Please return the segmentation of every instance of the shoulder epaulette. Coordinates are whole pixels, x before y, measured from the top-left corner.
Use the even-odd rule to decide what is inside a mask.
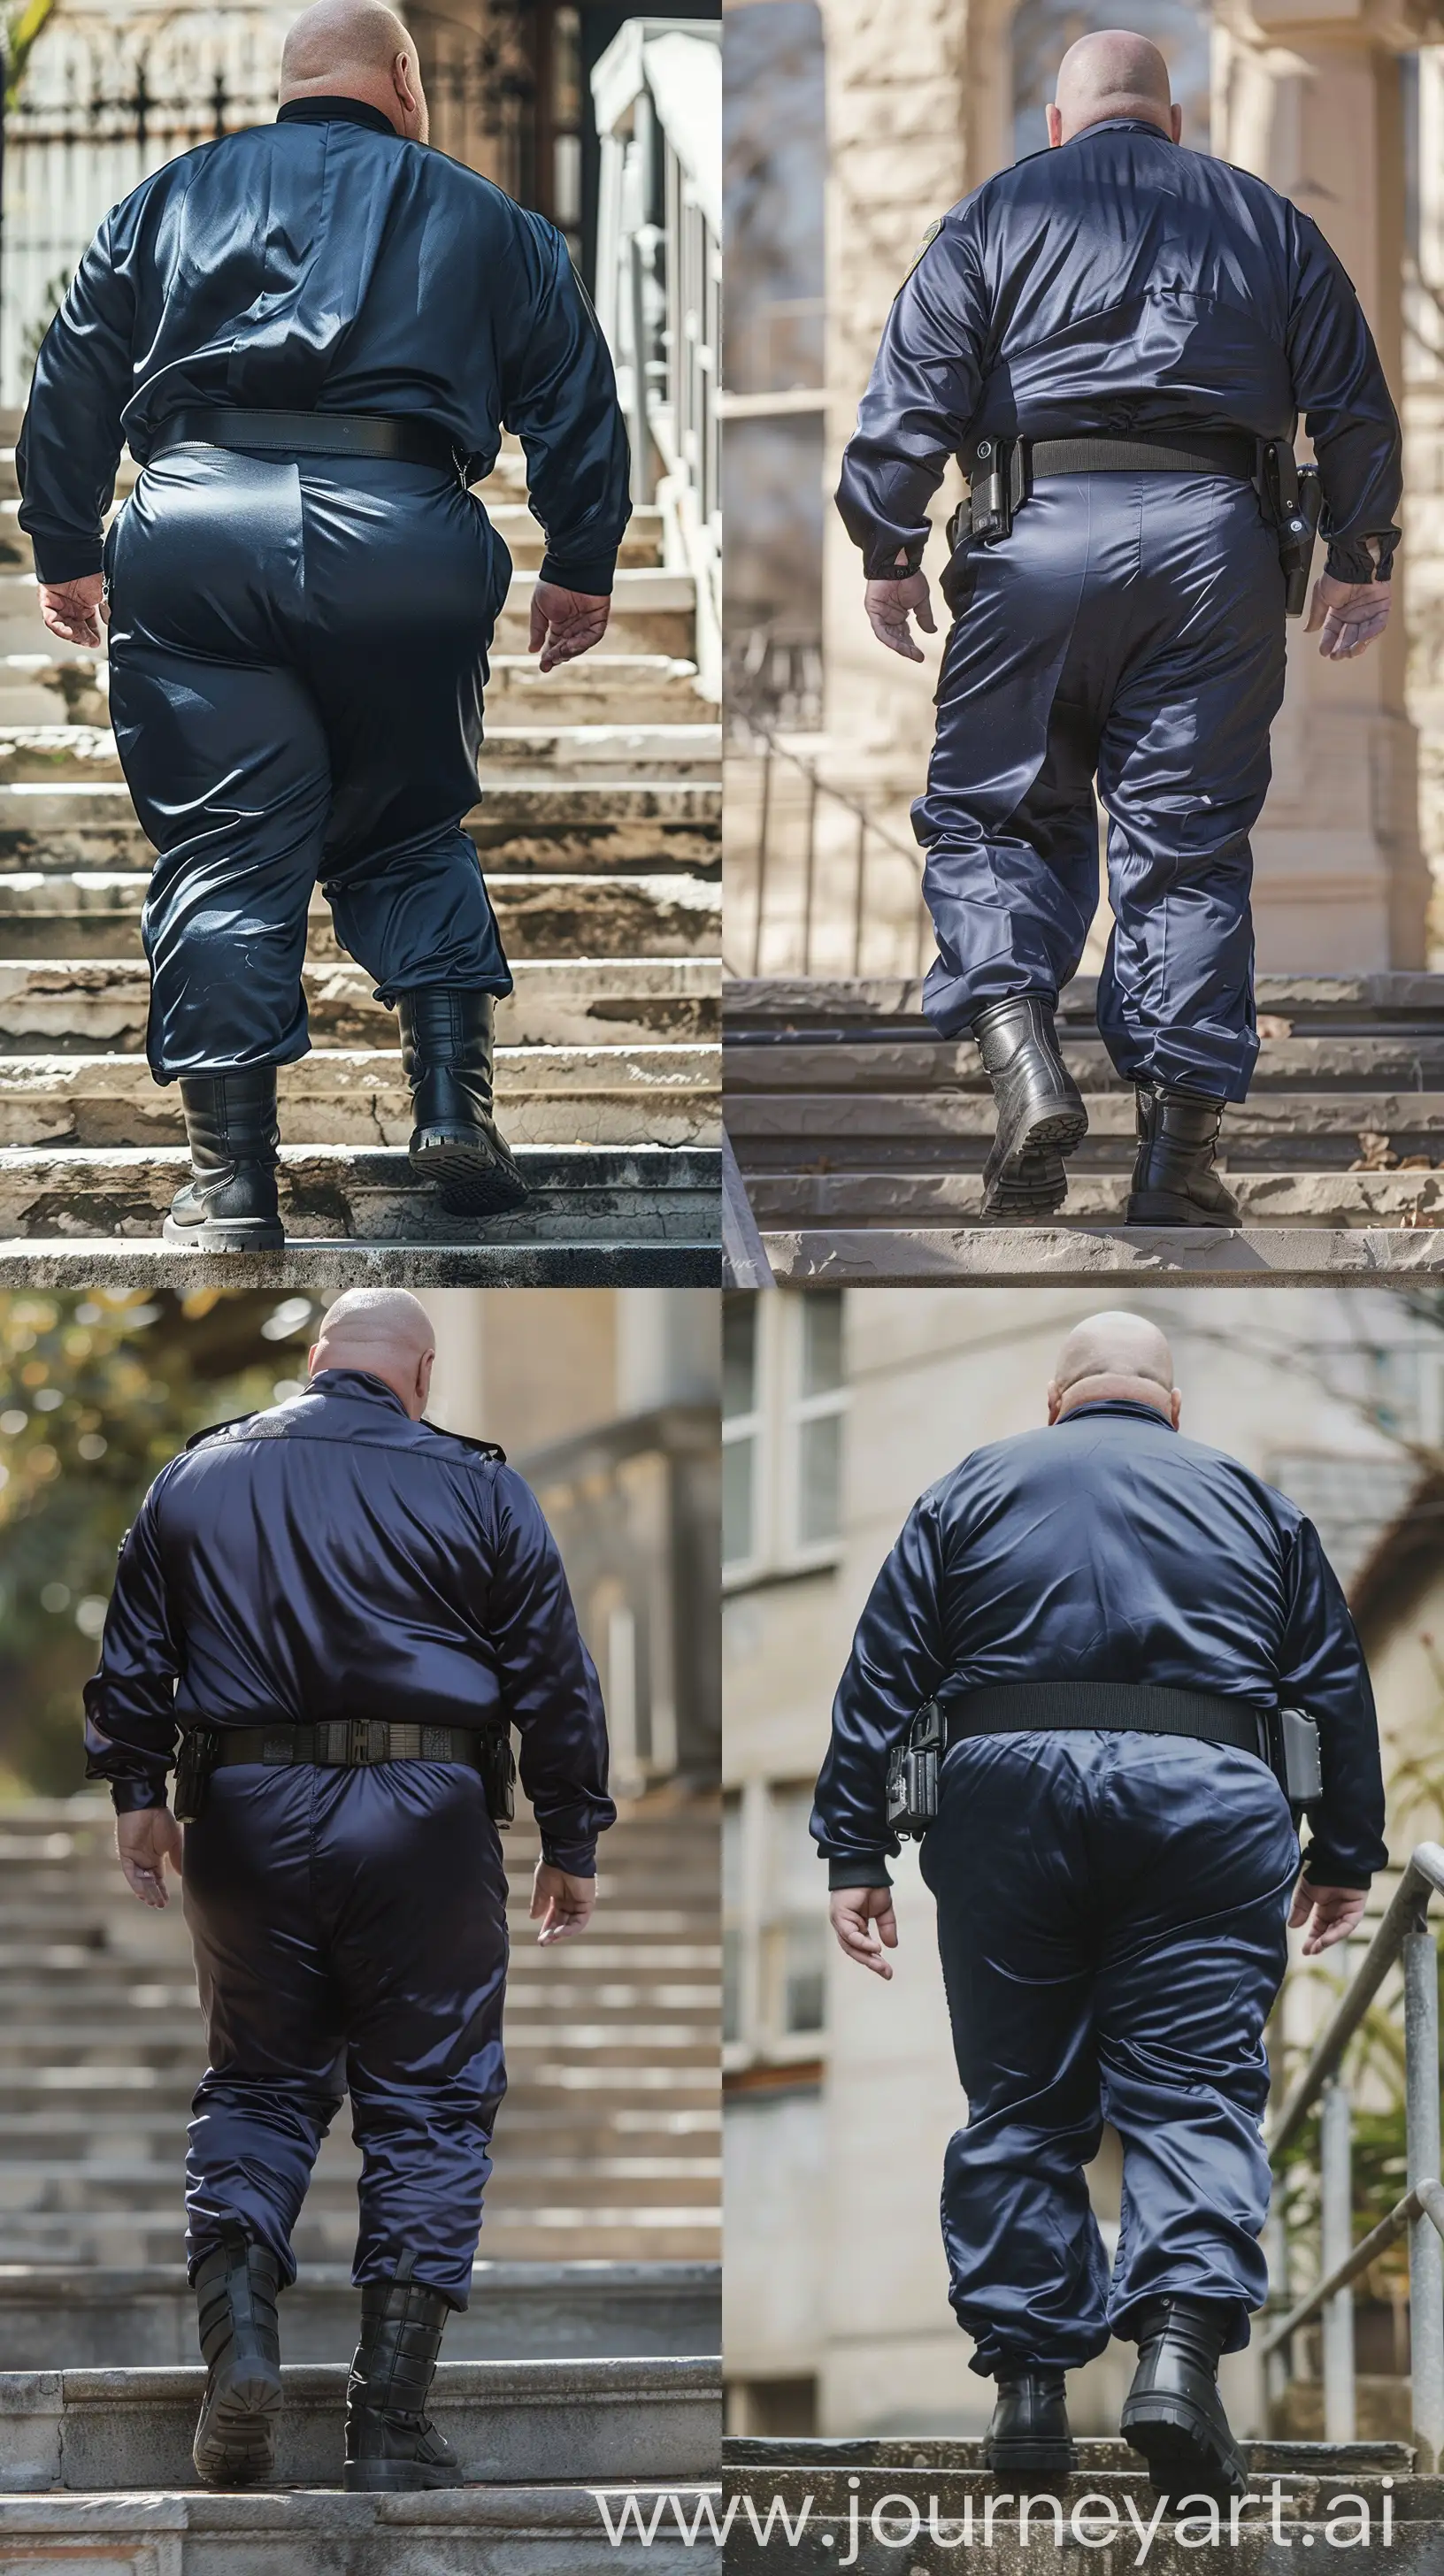
[[[202,1444],[244,1424],[252,1422],[256,1419],[254,1412],[203,1428],[190,1437],[184,1445],[187,1452]]]
[[[445,1430],[423,1416],[419,1425],[438,1437],[452,1441],[465,1449],[497,1463],[506,1463],[506,1453],[499,1445],[485,1440]]]

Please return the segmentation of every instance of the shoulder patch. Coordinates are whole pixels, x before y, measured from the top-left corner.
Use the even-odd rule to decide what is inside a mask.
[[[456,1433],[434,1424],[423,1416],[419,1425],[436,1437],[447,1441],[497,1463],[506,1463],[506,1454],[501,1447],[486,1440]]]
[[[945,218],[936,218],[929,227],[902,282],[904,286],[915,272],[921,261],[943,228]]]
[[[203,1428],[189,1438],[184,1446],[187,1452],[204,1443],[255,1419],[255,1415],[247,1415]]]

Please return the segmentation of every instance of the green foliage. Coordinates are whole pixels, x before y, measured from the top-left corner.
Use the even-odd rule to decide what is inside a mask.
[[[55,12],[58,0],[11,0],[4,12],[6,98],[7,106],[13,107],[17,101],[31,49]]]
[[[272,1402],[277,1384],[305,1378],[305,1345],[320,1302],[249,1291],[206,1290],[183,1298],[174,1293],[0,1294],[0,1787],[62,1795],[83,1786],[81,1686],[93,1670],[117,1550],[149,1483],[194,1431]]]

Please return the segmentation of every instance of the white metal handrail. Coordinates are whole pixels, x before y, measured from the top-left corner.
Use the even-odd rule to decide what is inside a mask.
[[[1323,2316],[1325,2438],[1351,2440],[1354,2420],[1353,2282],[1386,2247],[1407,2232],[1409,2249],[1412,2417],[1418,2467],[1431,2473],[1444,2464],[1444,2188],[1441,2184],[1440,2058],[1437,1945],[1428,1921],[1431,1899],[1444,1893],[1444,1846],[1430,1842],[1417,1846],[1360,1967],[1271,2129],[1270,2152],[1274,2167],[1317,2101],[1322,2105],[1321,2163],[1322,2275],[1315,2288],[1272,2326],[1260,2346],[1263,2360],[1283,2351],[1300,2327]],[[1351,2246],[1350,2103],[1340,2072],[1345,2051],[1395,1962],[1403,1963],[1405,2016],[1407,2194],[1358,2246]]]
[[[722,665],[720,439],[717,394],[721,320],[721,28],[714,22],[657,18],[630,19],[592,69],[592,92],[601,151],[596,286],[599,318],[615,359],[632,441],[633,500],[661,508],[664,567],[690,572],[695,586],[698,685],[720,703]]]

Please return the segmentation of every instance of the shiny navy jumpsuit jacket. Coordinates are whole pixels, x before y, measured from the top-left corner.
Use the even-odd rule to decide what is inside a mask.
[[[1025,993],[1053,1002],[1077,970],[1099,894],[1094,775],[1107,816],[1113,926],[1098,995],[1099,1030],[1125,1080],[1242,1101],[1255,1063],[1249,837],[1270,781],[1269,732],[1284,686],[1284,585],[1274,529],[1253,486],[1220,473],[1105,472],[1039,476],[1005,539],[961,543],[944,583],[956,616],[944,650],[928,788],[913,810],[939,955],[924,984],[926,1015],[948,1037],[969,1029],[982,1008]],[[894,302],[840,478],[839,508],[871,579],[919,568],[931,503],[950,454],[972,461],[980,438],[1172,437],[1232,431],[1261,442],[1292,438],[1301,411],[1321,470],[1329,573],[1354,582],[1390,575],[1401,487],[1399,423],[1350,280],[1313,223],[1255,176],[1174,144],[1147,122],[1120,117],[993,177],[944,217]]]
[[[941,2208],[953,2307],[985,2376],[1024,2361],[1065,2371],[1082,2365],[1166,2294],[1217,2302],[1230,2312],[1225,2350],[1241,2348],[1268,2286],[1259,2240],[1270,2191],[1260,2127],[1270,2080],[1261,2034],[1285,1968],[1285,1925],[1300,1852],[1285,1796],[1262,1758],[1204,1741],[1097,1729],[963,1737],[945,1755],[938,1818],[921,1843],[921,1870],[937,1904],[940,1950],[967,2120],[947,2149]],[[812,1824],[835,1885],[887,1885],[886,1754],[930,1695],[1055,1678],[1151,1684],[1310,1713],[1321,1729],[1324,1788],[1304,1865],[1315,1884],[1365,1887],[1385,1861],[1379,1752],[1370,1684],[1351,1618],[1311,1523],[1233,1459],[1181,1437],[1148,1405],[1109,1401],[1076,1407],[1057,1426],[980,1449],[921,1498],[872,1589],[839,1690]],[[1123,2143],[1123,2220],[1111,2280],[1083,2175],[1107,2121]]]
[[[415,1423],[380,1379],[331,1369],[279,1407],[201,1436],[157,1477],[124,1544],[87,1707],[88,1774],[108,1781],[118,1811],[163,1805],[180,1724],[227,1726],[369,1717],[457,1727],[512,1726],[546,1859],[576,1876],[594,1874],[596,1835],[613,1821],[598,1678],[580,1638],[559,1555],[532,1493],[494,1448]],[[505,2086],[502,2031],[507,1945],[502,1855],[479,1772],[457,1763],[391,1762],[356,1768],[238,1763],[214,1771],[200,1818],[185,1827],[183,1890],[210,2050],[189,2130],[187,2243],[191,2277],[230,2223],[277,2258],[283,2284],[296,2277],[291,2238],[320,2144],[347,2091],[362,2162],[356,2284],[391,2278],[410,2251],[417,2281],[467,2305],[493,2124]]]
[[[508,551],[456,473],[405,461],[241,453],[194,442],[151,455],[168,419],[207,405],[415,417],[449,432],[468,482],[490,472],[505,427],[522,438],[533,507],[548,537],[542,578],[593,595],[607,593],[629,510],[627,444],[607,349],[557,230],[457,161],[399,137],[379,109],[339,97],[290,102],[274,122],[199,147],[155,172],[104,221],[42,346],[17,453],[22,518],[42,581],[59,584],[102,569],[102,529],[123,440],[145,470],[103,545],[110,606],[110,702],[121,765],[157,859],[141,926],[154,981],[147,1050],[156,1079],[297,1060],[309,1044],[301,979],[310,888],[322,881],[343,947],[374,978],[379,1001],[437,984],[504,996],[512,982],[464,816],[475,802],[488,648],[512,571]]]

